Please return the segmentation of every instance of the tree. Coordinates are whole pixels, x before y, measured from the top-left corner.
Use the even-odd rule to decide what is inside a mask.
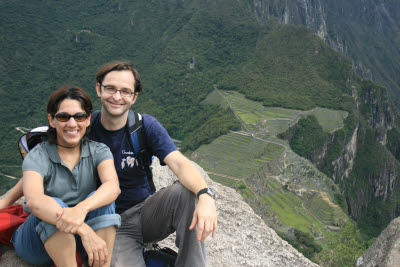
[[[365,252],[368,247],[368,245],[372,243],[372,239],[370,242],[366,242],[362,237],[359,231],[356,226],[354,222],[348,222],[343,229],[341,229],[339,233],[332,233],[328,234],[328,240],[327,245],[328,249],[324,250],[318,255],[318,259],[322,266],[354,266],[358,258]]]

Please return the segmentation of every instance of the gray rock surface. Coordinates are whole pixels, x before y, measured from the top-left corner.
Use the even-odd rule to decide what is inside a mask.
[[[219,228],[215,238],[208,237],[206,240],[207,260],[207,266],[212,267],[217,266],[219,267],[250,266],[318,266],[310,261],[285,241],[280,238],[272,229],[268,227],[258,215],[256,215],[249,205],[245,203],[240,195],[233,189],[225,187],[209,179],[205,172],[200,168],[201,172],[206,176],[208,182],[215,190],[217,195],[218,223]],[[166,167],[160,167],[156,161],[153,167],[156,187],[160,188],[171,184],[176,178],[170,170]],[[14,251],[4,246],[0,246],[3,257],[0,263],[1,266],[33,266],[23,262],[16,256]],[[174,235],[159,243],[161,247],[166,246],[177,249],[174,245]]]
[[[400,217],[393,220],[388,226],[378,237],[375,241],[362,256],[358,258],[356,266],[361,267],[370,267],[374,266],[387,267],[400,267]]]

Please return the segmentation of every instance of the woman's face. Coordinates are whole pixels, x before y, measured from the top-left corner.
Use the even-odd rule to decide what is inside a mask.
[[[70,147],[77,145],[86,132],[86,128],[90,125],[90,116],[85,120],[81,122],[76,121],[72,116],[68,121],[64,122],[60,121],[56,119],[57,114],[74,116],[72,115],[86,114],[86,112],[82,109],[81,104],[78,100],[66,99],[61,102],[58,110],[53,119],[49,113],[48,118],[50,126],[56,129],[57,135],[57,144]]]

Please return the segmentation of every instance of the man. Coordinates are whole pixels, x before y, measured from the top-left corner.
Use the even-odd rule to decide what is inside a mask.
[[[167,132],[156,119],[143,113],[143,123],[146,133],[145,140],[152,153],[168,166],[176,175],[179,181],[170,186],[159,191],[152,195],[145,172],[139,168],[130,147],[127,134],[125,128],[130,107],[134,104],[142,90],[141,80],[139,75],[129,62],[111,62],[101,67],[96,76],[96,90],[102,104],[101,114],[92,122],[92,140],[107,144],[112,151],[121,189],[121,193],[116,202],[117,212],[121,214],[122,224],[117,231],[112,260],[112,266],[145,266],[142,253],[142,244],[159,241],[163,239],[172,233],[176,231],[176,245],[180,248],[175,266],[205,266],[205,257],[203,241],[211,232],[214,237],[217,229],[217,215],[213,191],[209,190],[204,178],[191,161],[186,158],[177,150]],[[6,204],[13,202],[22,195],[22,188],[18,190],[18,183],[9,196]]]

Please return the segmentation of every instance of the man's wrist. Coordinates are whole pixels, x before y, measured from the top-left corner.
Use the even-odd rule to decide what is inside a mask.
[[[216,193],[215,195],[215,191],[211,188],[204,188],[200,190],[199,190],[197,194],[197,198],[200,199],[201,196],[207,195],[212,198],[215,199]]]

